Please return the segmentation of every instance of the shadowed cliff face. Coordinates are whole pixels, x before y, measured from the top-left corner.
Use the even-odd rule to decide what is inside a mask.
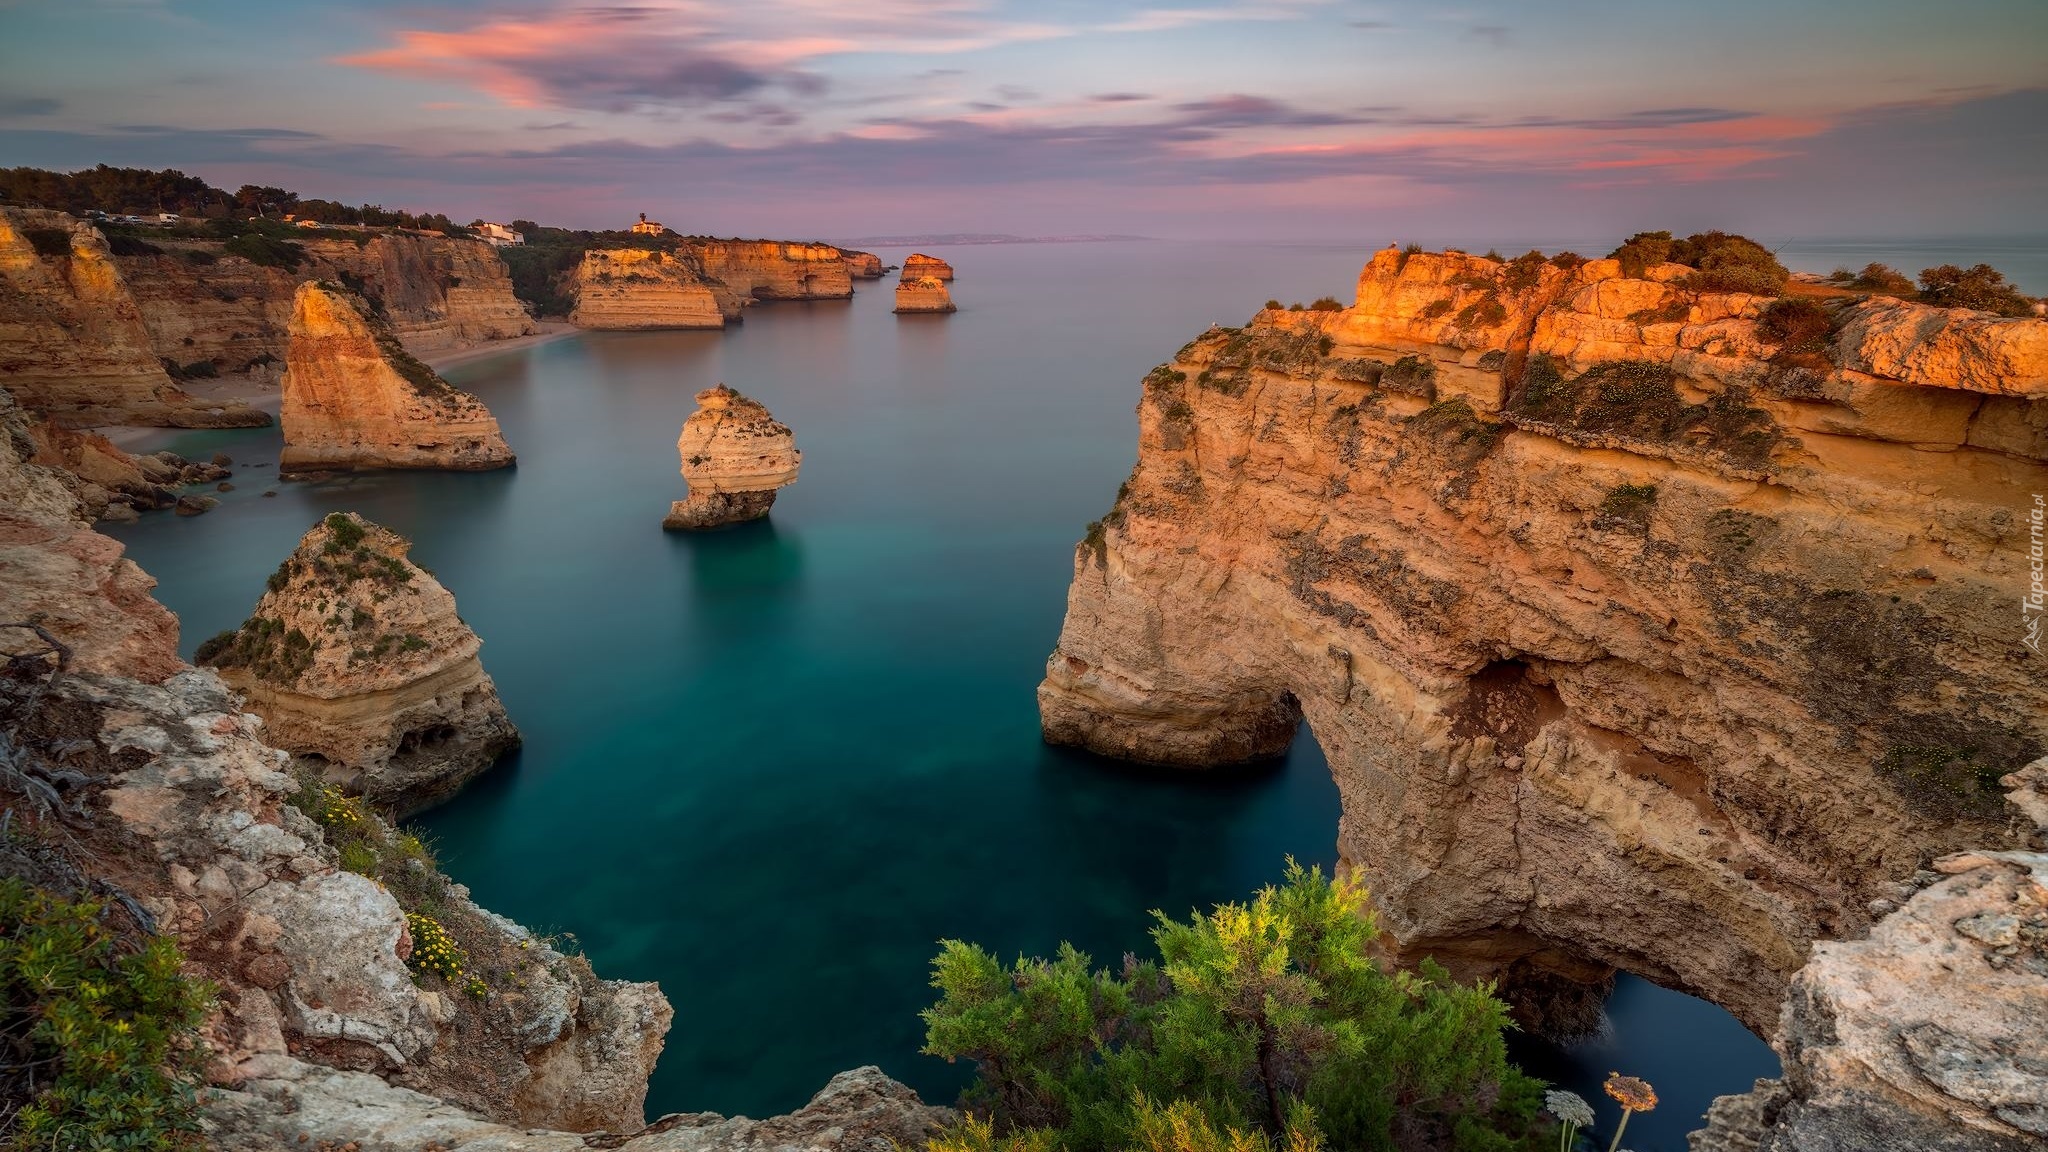
[[[1145,380],[1138,465],[1112,510],[1078,548],[1067,618],[1039,695],[1046,738],[1120,757],[1201,767],[1277,754],[1304,716],[1327,754],[1344,801],[1338,848],[1364,874],[1403,957],[1434,954],[1463,976],[1505,976],[1535,1022],[1564,1029],[1586,1017],[1560,990],[1598,984],[1615,967],[1709,998],[1763,1031],[1813,939],[1860,933],[1877,890],[1941,852],[2009,840],[1996,779],[2048,748],[2048,678],[2021,640],[2028,501],[2048,489],[2048,325],[1879,300],[1824,303],[1825,332],[1786,340],[1760,298],[1684,292],[1676,265],[1627,280],[1612,260],[1578,267],[1384,251],[1365,269],[1353,309],[1262,313],[1245,329],[1210,329]]]
[[[687,255],[636,249],[587,251],[570,281],[577,302],[570,318],[579,327],[593,329],[720,329],[741,318],[740,298],[722,284],[706,277],[701,266]]]

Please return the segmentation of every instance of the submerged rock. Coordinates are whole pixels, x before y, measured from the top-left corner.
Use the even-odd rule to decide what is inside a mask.
[[[757,519],[768,515],[779,489],[796,481],[801,459],[789,428],[775,420],[763,405],[721,384],[697,394],[698,409],[684,424],[678,442],[682,473],[690,488],[686,500],[673,502],[662,527],[672,530],[705,529]]]
[[[458,616],[453,595],[405,557],[410,545],[401,537],[350,513],[334,513],[307,532],[241,627],[202,644],[197,657],[243,693],[251,710],[265,719],[267,740],[318,769],[325,778],[358,791],[378,806],[404,815],[447,797],[521,742],[477,656],[482,642]]]
[[[907,280],[928,276],[943,281],[951,281],[955,278],[953,269],[949,263],[939,258],[921,253],[913,253],[905,259],[902,269],[902,279]]]
[[[898,314],[937,313],[953,313],[956,307],[944,282],[932,276],[921,276],[914,279],[908,278],[901,280],[896,288],[894,312]]]
[[[490,411],[475,397],[457,389],[405,351],[382,317],[358,295],[328,282],[309,282],[297,288],[280,413],[285,443],[279,466],[284,471],[407,469],[488,470],[512,465],[515,459]]]

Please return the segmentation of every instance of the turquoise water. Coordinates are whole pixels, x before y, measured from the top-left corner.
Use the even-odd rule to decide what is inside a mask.
[[[1066,937],[1107,961],[1144,946],[1148,908],[1181,914],[1278,878],[1285,855],[1330,865],[1339,803],[1319,752],[1305,736],[1284,764],[1234,775],[1136,770],[1042,745],[1032,695],[1062,616],[1074,540],[1106,508],[1133,459],[1139,378],[1210,322],[1240,323],[1264,298],[1350,297],[1365,249],[1160,243],[988,247],[956,250],[958,315],[894,318],[888,281],[864,285],[852,302],[763,305],[732,333],[591,334],[470,364],[448,374],[488,402],[520,457],[517,469],[489,474],[396,474],[278,487],[274,429],[178,435],[177,451],[235,456],[237,488],[203,518],[150,517],[118,531],[182,620],[186,648],[245,617],[269,573],[320,514],[355,509],[416,541],[414,556],[454,592],[526,745],[517,757],[423,819],[447,867],[485,905],[537,928],[573,932],[605,976],[659,980],[677,1011],[648,1107],[766,1114],[797,1107],[836,1070],[873,1062],[934,1098],[950,1099],[964,1071],[918,1055],[928,964],[940,937],[972,938],[1002,953],[1049,950]],[[1709,1098],[1776,1071],[1770,1051],[1716,1008],[1628,979],[1612,1003],[1613,1035],[1567,1052],[1529,1047],[1531,1065],[1592,1097],[1609,1069],[1643,1073],[1666,1102],[1630,1126],[1633,1148],[1679,1150]],[[683,495],[673,442],[695,391],[721,380],[761,399],[797,432],[804,470],[765,523],[694,537],[659,530],[668,502]]]

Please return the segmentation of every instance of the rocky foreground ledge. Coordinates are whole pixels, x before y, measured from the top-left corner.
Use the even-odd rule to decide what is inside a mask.
[[[34,621],[62,647],[53,649],[16,624],[0,636],[8,653],[41,652],[0,663],[0,741],[14,816],[3,871],[60,892],[116,892],[133,923],[174,936],[187,958],[185,974],[215,984],[219,1002],[207,1025],[208,1066],[203,1118],[211,1145],[231,1149],[321,1148],[498,1150],[615,1147],[626,1142],[582,1133],[647,1134],[633,1149],[744,1149],[773,1146],[881,1151],[892,1138],[912,1145],[947,1116],[871,1070],[838,1079],[804,1112],[760,1122],[690,1115],[645,1126],[645,1089],[673,1012],[654,984],[600,979],[585,961],[474,904],[419,848],[358,802],[291,775],[289,757],[265,741],[263,724],[215,673],[178,659],[176,619],[149,595],[154,582],[87,522],[70,474],[29,463],[35,445],[20,411],[0,401],[0,623]]]

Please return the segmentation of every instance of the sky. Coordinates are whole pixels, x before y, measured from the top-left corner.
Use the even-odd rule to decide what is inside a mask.
[[[1764,238],[2043,235],[2048,192],[2048,0],[1719,0],[1693,3],[1515,0],[1420,4],[1287,0],[1140,3],[986,0],[626,0],[418,0],[340,4],[299,0],[0,0],[0,165],[176,167],[221,187],[274,183],[310,196],[483,218],[613,228],[642,211],[688,233],[836,237],[905,233],[1130,234],[1179,238],[1340,239],[1622,236],[1643,228],[1724,228]]]

